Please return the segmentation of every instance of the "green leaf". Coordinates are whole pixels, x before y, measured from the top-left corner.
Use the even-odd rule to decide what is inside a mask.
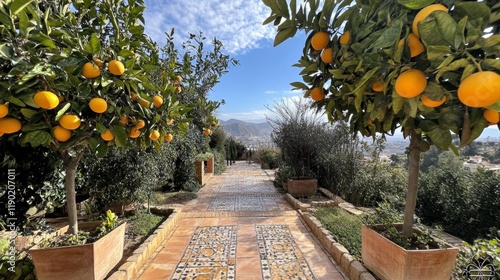
[[[495,110],[500,112],[500,100],[498,101],[492,105],[486,108],[489,109]]]
[[[93,54],[97,54],[101,49],[100,41],[98,36],[94,33],[92,33],[89,43]]]
[[[21,138],[21,144],[25,145],[26,144],[32,144],[30,145],[34,147],[41,146],[45,146],[51,143],[52,139],[52,135],[46,131],[42,131],[38,130],[39,131],[34,131],[26,133],[23,133],[23,135]]]
[[[34,116],[40,113],[38,111],[26,108],[21,108],[21,112],[23,116],[29,120],[30,119]]]
[[[45,130],[49,128],[48,124],[41,122],[40,123],[32,124],[30,124],[23,126],[22,131],[25,132],[36,131],[41,130]]]
[[[69,102],[65,104],[57,113],[55,119],[55,121],[59,121],[59,120],[66,112],[71,106],[71,105]]]
[[[97,156],[101,158],[105,156],[108,150],[108,145],[105,143],[101,143],[97,148]]]
[[[277,46],[289,38],[292,38],[296,33],[297,29],[294,27],[290,27],[278,31],[277,35],[275,37],[274,44],[275,48]]]
[[[484,51],[487,52],[492,52],[490,53],[499,52],[500,50],[500,34],[496,34],[484,39],[482,38],[479,43],[479,44]]]
[[[126,131],[124,127],[120,126],[114,126],[112,130],[114,134],[115,138],[115,142],[116,146],[121,147],[125,146],[127,139],[128,136]]]
[[[466,1],[462,2],[458,2],[455,4],[455,8],[453,12],[455,18],[460,19],[465,18],[463,17],[468,17],[469,21],[477,20],[479,19],[483,22],[482,29],[483,29],[488,25],[490,17],[490,9],[485,3]]]
[[[108,129],[105,126],[99,123],[96,123],[96,129],[99,133],[103,133]]]
[[[13,96],[8,96],[4,98],[6,99],[5,100],[17,106],[22,107],[26,107],[26,104],[21,100]]]
[[[425,20],[418,23],[419,32],[421,39],[426,47],[431,46],[435,46],[439,45],[446,46],[455,46],[455,36],[457,29],[457,24],[453,18],[446,12],[437,10],[431,13]]]
[[[403,23],[400,19],[396,19],[398,20],[393,21],[391,26],[385,29],[382,33],[377,39],[371,46],[371,48],[377,49],[382,48],[386,48],[394,45],[397,40],[398,42],[402,29]]]
[[[461,59],[454,61],[447,66],[440,69],[436,75],[436,80],[440,80],[438,79],[445,73],[450,71],[454,71],[460,69],[458,68],[463,68],[467,66],[469,63],[469,62],[466,58],[462,58],[464,59]]]
[[[484,68],[493,68],[499,71],[500,71],[500,60],[494,59],[485,59],[481,62],[481,66]]]
[[[435,0],[397,0],[398,3],[410,9],[415,9],[413,10],[420,9],[431,4],[435,2]]]
[[[30,5],[33,0],[14,0],[9,7],[10,10],[13,15],[16,15],[22,11],[26,6]]]
[[[289,85],[293,86],[293,89],[297,89],[308,90],[309,88],[306,84],[299,82],[293,82]]]
[[[392,106],[394,114],[398,114],[401,110],[404,104],[406,99],[397,94],[395,90],[393,88],[392,99]]]
[[[8,45],[6,44],[8,43],[3,43],[5,44],[0,44],[0,58],[3,58],[7,60],[12,60],[14,53],[14,52],[13,48]]]

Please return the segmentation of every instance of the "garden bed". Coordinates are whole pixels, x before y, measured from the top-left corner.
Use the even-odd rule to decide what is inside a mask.
[[[337,207],[340,201],[339,198],[329,191],[323,188],[318,188],[317,193],[313,196],[309,198],[300,198],[298,199],[289,194],[286,194],[285,198],[291,205],[294,209],[306,212],[311,210],[310,209],[321,207]]]

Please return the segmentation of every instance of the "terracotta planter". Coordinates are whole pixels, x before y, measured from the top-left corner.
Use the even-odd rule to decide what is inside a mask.
[[[288,193],[295,197],[307,197],[312,196],[316,193],[317,187],[317,180],[308,178],[309,179],[304,179],[300,178],[302,179],[289,179],[288,182]]]
[[[56,248],[40,249],[31,249],[29,252],[34,262],[36,275],[38,280],[70,279],[75,280],[99,280],[104,278],[120,261],[123,255],[124,237],[126,223],[124,223],[94,243],[82,245],[68,246]]]
[[[452,271],[459,249],[450,245],[446,248],[442,249],[416,250],[407,250],[399,246],[363,224],[362,229],[362,258],[364,265],[382,280],[415,280],[419,279],[424,280],[437,280],[450,279]],[[377,228],[383,230],[382,225]]]

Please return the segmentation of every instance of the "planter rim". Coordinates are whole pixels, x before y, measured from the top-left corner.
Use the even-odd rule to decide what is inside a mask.
[[[293,177],[294,178],[289,178],[288,181],[300,181],[309,180],[313,180],[317,181],[317,179],[316,178],[306,177],[301,177],[297,178]]]
[[[381,224],[376,224],[368,225],[362,224],[362,228],[365,228],[372,231],[376,234],[387,240],[396,246],[400,249],[406,252],[410,252],[414,253],[421,252],[430,252],[434,251],[453,250],[459,250],[459,248],[452,245],[448,243],[443,240],[442,243],[447,247],[443,248],[425,249],[406,249],[402,247],[388,238],[379,233],[377,230],[373,229],[373,226],[381,226],[385,227],[385,225]],[[417,228],[413,227],[413,231],[419,232],[421,231]],[[393,224],[397,227],[398,226],[402,226],[402,224],[397,223],[399,224]]]
[[[51,250],[63,250],[67,248],[75,248],[89,246],[93,246],[93,244],[94,244],[102,238],[112,232],[122,227],[126,226],[127,222],[125,222],[116,227],[111,231],[106,234],[99,239],[94,241],[95,242],[90,243],[75,245],[60,246],[56,247],[46,248],[40,248],[38,244],[29,249],[29,251]]]

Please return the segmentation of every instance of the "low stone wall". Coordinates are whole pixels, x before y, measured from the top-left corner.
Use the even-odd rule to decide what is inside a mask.
[[[329,191],[323,188],[317,188],[319,189],[317,190],[330,199],[331,200],[323,201],[313,201],[310,203],[305,203],[301,202],[292,196],[293,195],[287,194],[285,196],[285,200],[287,200],[294,209],[304,211],[302,212],[307,212],[311,209],[309,208],[322,207],[334,207],[338,206],[338,202],[336,199],[335,195]]]
[[[151,208],[152,214],[166,215],[170,214],[170,216],[148,237],[118,269],[107,279],[110,280],[128,280],[133,279],[141,268],[145,263],[159,247],[162,243],[173,231],[177,225],[180,218],[181,209],[159,208]]]

